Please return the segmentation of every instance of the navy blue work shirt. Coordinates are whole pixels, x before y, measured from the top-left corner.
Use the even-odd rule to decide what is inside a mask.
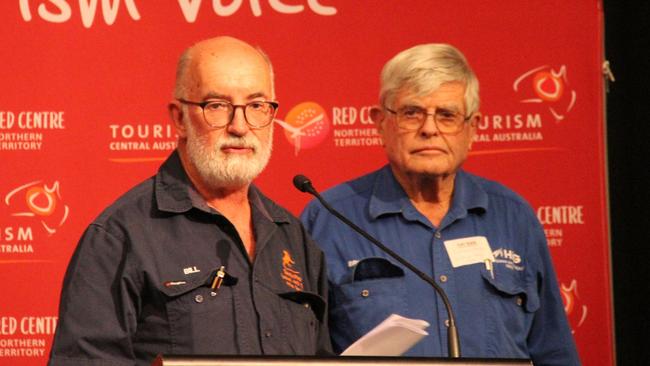
[[[579,365],[579,359],[566,317],[543,231],[530,206],[520,197],[502,185],[461,171],[457,172],[451,207],[437,228],[413,206],[388,165],[378,171],[337,186],[323,193],[323,197],[338,211],[434,279],[447,294],[455,313],[463,357],[531,358],[536,365]],[[432,287],[330,214],[314,199],[300,216],[308,231],[325,252],[328,265],[330,328],[334,350],[339,353],[391,314],[426,320],[430,324],[429,335],[413,347],[406,356],[447,356],[447,314],[443,303]],[[494,257],[492,265],[477,263],[453,267],[444,245],[445,241],[476,236],[486,238]]]
[[[87,228],[74,253],[65,276],[61,298],[58,324],[50,357],[49,365],[149,365],[157,354],[178,354],[311,355],[331,349],[326,323],[327,284],[323,254],[306,233],[299,220],[267,198],[252,185],[249,192],[256,243],[256,254],[252,265],[234,226],[226,218],[208,206],[191,185],[182,167],[178,154],[174,152],[155,176],[135,187],[110,206]],[[226,273],[216,292],[212,289],[216,272],[223,265]]]

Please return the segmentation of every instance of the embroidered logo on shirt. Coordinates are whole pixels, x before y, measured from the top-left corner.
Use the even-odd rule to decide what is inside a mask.
[[[300,272],[294,269],[293,266],[295,262],[291,257],[290,253],[286,250],[283,250],[282,261],[282,272],[281,277],[285,282],[287,286],[298,291],[302,291],[304,287],[303,285],[303,281],[301,277]]]
[[[495,264],[505,264],[506,268],[517,271],[523,271],[525,266],[521,266],[522,260],[521,256],[513,250],[509,249],[500,248],[493,251],[494,261]]]

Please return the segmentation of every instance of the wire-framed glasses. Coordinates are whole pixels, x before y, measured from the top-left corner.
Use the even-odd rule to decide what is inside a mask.
[[[416,106],[405,106],[395,110],[385,107],[387,111],[395,115],[398,127],[409,130],[419,130],[425,122],[428,116],[432,116],[438,131],[443,134],[458,134],[464,127],[464,123],[470,119],[471,115],[466,117],[460,112],[444,108],[438,108],[431,114],[424,108]]]

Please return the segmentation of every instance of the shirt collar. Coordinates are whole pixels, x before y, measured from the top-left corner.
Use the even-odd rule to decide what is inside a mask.
[[[182,165],[178,152],[175,150],[163,164],[160,168],[155,178],[155,197],[158,209],[162,211],[173,213],[181,213],[186,212],[194,208],[207,212],[215,213],[215,211],[209,207],[205,201],[191,183]],[[255,186],[251,185],[249,189],[248,196],[255,213],[258,213],[269,220],[277,223],[284,222],[290,222],[287,213],[269,199]]]
[[[376,219],[382,215],[387,214],[391,214],[402,213],[407,220],[418,220],[421,216],[412,204],[405,192],[394,176],[389,165],[385,165],[379,172],[374,184],[369,204],[369,213],[372,218]],[[485,211],[488,207],[488,195],[475,180],[473,176],[460,169],[456,175],[454,185],[454,194],[452,200],[452,205],[443,222],[444,225],[448,220],[454,220],[466,216],[469,211],[477,209]]]
[[[182,165],[177,151],[175,150],[161,166],[155,178],[155,197],[158,209],[162,211],[177,213],[185,212],[190,210],[198,200],[199,195],[192,186]],[[204,201],[203,205],[207,206]]]
[[[264,195],[255,185],[251,185],[249,191],[249,200],[255,212],[259,212],[263,216],[276,223],[289,223],[289,216],[287,212]]]
[[[409,210],[409,206],[412,207],[406,194],[395,178],[389,165],[385,165],[378,173],[373,186],[369,204],[369,213],[372,218],[376,219],[380,216],[386,214],[391,214],[403,212]]]
[[[454,190],[451,208],[446,216],[447,216],[452,219],[461,218],[467,216],[468,212],[475,210],[482,211],[486,211],[488,208],[488,196],[484,189],[479,185],[474,176],[460,169],[456,174],[454,185]],[[443,224],[447,221],[447,217],[446,217]]]

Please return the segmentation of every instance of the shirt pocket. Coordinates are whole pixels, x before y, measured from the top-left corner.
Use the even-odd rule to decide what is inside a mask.
[[[264,302],[264,306],[257,306],[260,318],[260,325],[263,337],[264,352],[271,355],[276,354],[313,355],[317,352],[320,327],[326,310],[326,301],[316,293],[305,291],[289,291],[272,287],[263,283],[256,283],[256,302]],[[272,335],[274,339],[265,340]]]
[[[326,302],[321,296],[315,293],[300,291],[294,292],[286,292],[278,294],[280,298],[284,300],[282,308],[285,313],[284,316],[285,321],[282,321],[283,331],[291,340],[295,354],[302,355],[312,355],[316,354],[318,346],[318,338],[320,331],[320,327],[324,319],[326,308]]]
[[[493,346],[498,348],[500,344],[504,347],[519,349],[523,354],[527,354],[526,340],[536,312],[540,306],[539,296],[535,288],[535,284],[528,284],[519,273],[507,270],[496,271],[494,276],[488,270],[482,269],[481,274],[488,291],[486,312],[488,329],[488,333],[492,333],[490,338],[497,343]]]
[[[214,274],[190,280],[186,284],[169,287],[165,287],[161,290],[167,298],[165,306],[169,323],[170,335],[172,346],[172,353],[177,354],[189,353],[224,354],[232,353],[237,347],[235,343],[236,337],[235,330],[233,326],[235,316],[234,311],[232,289],[227,286],[221,286],[217,292],[213,292],[209,285]]]
[[[404,315],[408,310],[406,298],[406,287],[404,275],[404,270],[387,259],[378,257],[371,257],[360,260],[351,270],[347,277],[348,281],[338,284],[330,284],[330,328],[335,352],[341,352],[348,346],[373,328],[386,318],[393,313]]]

